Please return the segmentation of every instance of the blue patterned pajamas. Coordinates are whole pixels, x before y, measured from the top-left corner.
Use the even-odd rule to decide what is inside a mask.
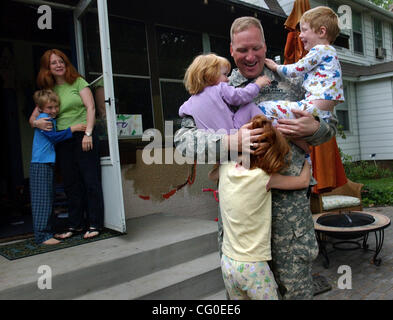
[[[268,263],[264,261],[250,262],[243,262],[231,259],[224,254],[222,254],[221,261],[221,266],[224,283],[228,294],[231,300],[278,300],[277,289],[277,285],[275,281],[274,276],[269,267]]]
[[[33,220],[33,226],[36,244],[39,244],[53,237],[53,235],[50,231],[48,225],[49,219],[52,213],[53,208],[54,188],[54,163],[30,163],[30,186],[31,204]]]
[[[305,98],[300,101],[294,102],[279,100],[281,101],[264,101],[258,106],[266,116],[276,124],[278,119],[295,119],[291,109],[296,109],[308,112],[314,116],[317,116],[328,122],[333,116],[332,112],[320,110],[313,102],[315,100],[324,100],[338,103],[344,101],[344,93],[341,68],[335,48],[329,45],[316,45],[311,49],[307,55],[294,64],[282,65],[277,65],[277,73],[284,78],[303,78],[303,87],[306,91]]]
[[[260,104],[259,107],[264,115],[269,119],[272,120],[274,125],[277,125],[277,119],[294,119],[296,118],[291,110],[292,109],[296,109],[306,111],[316,117],[322,118],[324,120],[328,122],[332,116],[332,112],[318,109],[313,103],[312,101],[304,100],[298,102],[294,102],[281,100],[274,101],[265,101]]]

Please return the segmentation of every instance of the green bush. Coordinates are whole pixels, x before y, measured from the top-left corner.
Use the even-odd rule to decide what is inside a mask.
[[[350,156],[346,156],[349,158],[344,158],[343,163],[347,178],[353,181],[357,181],[363,179],[377,179],[393,177],[393,171],[386,169],[380,167],[372,162],[362,161],[354,162],[350,161]]]
[[[384,186],[371,186],[366,184],[363,188],[362,191],[362,201],[364,206],[368,207],[372,206],[385,205],[393,205],[393,187],[391,186],[388,187]]]
[[[353,162],[351,156],[341,153],[344,167],[347,178],[355,182],[359,182],[364,184],[362,191],[362,201],[364,206],[393,205],[393,185],[390,178],[393,178],[393,171],[379,167],[376,163],[369,161],[361,161]]]

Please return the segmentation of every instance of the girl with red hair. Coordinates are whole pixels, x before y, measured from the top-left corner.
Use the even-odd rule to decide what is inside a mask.
[[[69,216],[69,227],[65,233],[56,236],[61,239],[65,239],[83,231],[84,223],[83,218],[85,209],[87,213],[87,231],[83,238],[92,238],[98,236],[103,226],[104,210],[101,180],[101,171],[99,155],[98,137],[94,131],[95,117],[95,107],[93,95],[86,82],[77,71],[68,58],[63,52],[57,49],[52,49],[45,52],[41,58],[40,69],[37,79],[37,86],[43,89],[51,89],[57,93],[60,99],[60,111],[57,118],[57,131],[63,130],[77,123],[87,123],[85,132],[77,133],[70,139],[59,143],[56,147],[56,151],[62,173],[65,192],[68,198]],[[36,120],[39,113],[36,108],[32,114],[29,121],[32,126],[44,130],[50,130],[52,125],[43,118]]]
[[[246,169],[241,163],[231,162],[219,165],[219,189],[220,207],[224,231],[222,250],[221,266],[225,286],[231,300],[236,299],[273,300],[278,299],[276,282],[267,262],[272,259],[270,243],[271,239],[271,226],[272,206],[270,189],[294,190],[308,188],[311,174],[310,166],[306,160],[300,176],[284,176],[277,173],[287,166],[287,159],[290,149],[286,139],[273,127],[272,122],[261,115],[257,115],[252,120],[252,129],[263,128],[264,132],[260,138],[255,154],[250,155],[250,169]]]

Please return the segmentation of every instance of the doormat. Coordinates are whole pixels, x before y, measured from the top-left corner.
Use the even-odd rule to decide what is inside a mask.
[[[83,234],[79,234],[67,239],[61,240],[62,242],[56,245],[48,245],[36,244],[34,238],[27,239],[22,241],[10,244],[0,246],[0,255],[10,260],[14,260],[35,255],[58,250],[71,247],[106,239],[112,238],[118,236],[125,235],[119,232],[108,229],[105,229],[101,231],[100,235],[91,239],[83,239],[84,232]]]
[[[316,296],[316,295],[324,293],[331,290],[332,288],[332,287],[329,283],[325,277],[318,274],[313,274],[313,295]]]

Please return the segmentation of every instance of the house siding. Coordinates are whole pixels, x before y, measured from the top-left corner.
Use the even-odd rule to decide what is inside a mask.
[[[240,1],[243,2],[251,4],[265,9],[269,9],[269,8],[266,3],[262,0],[244,0]]]
[[[360,154],[361,160],[370,160],[370,154],[376,153],[376,160],[386,160],[393,159],[393,125],[393,115],[392,82],[390,78],[389,80],[380,80],[370,81],[363,83],[358,83],[356,92],[359,122],[359,126],[362,130],[359,130],[360,148]]]
[[[287,15],[289,15],[292,10],[293,6],[294,0],[278,0],[279,3],[282,8]]]

